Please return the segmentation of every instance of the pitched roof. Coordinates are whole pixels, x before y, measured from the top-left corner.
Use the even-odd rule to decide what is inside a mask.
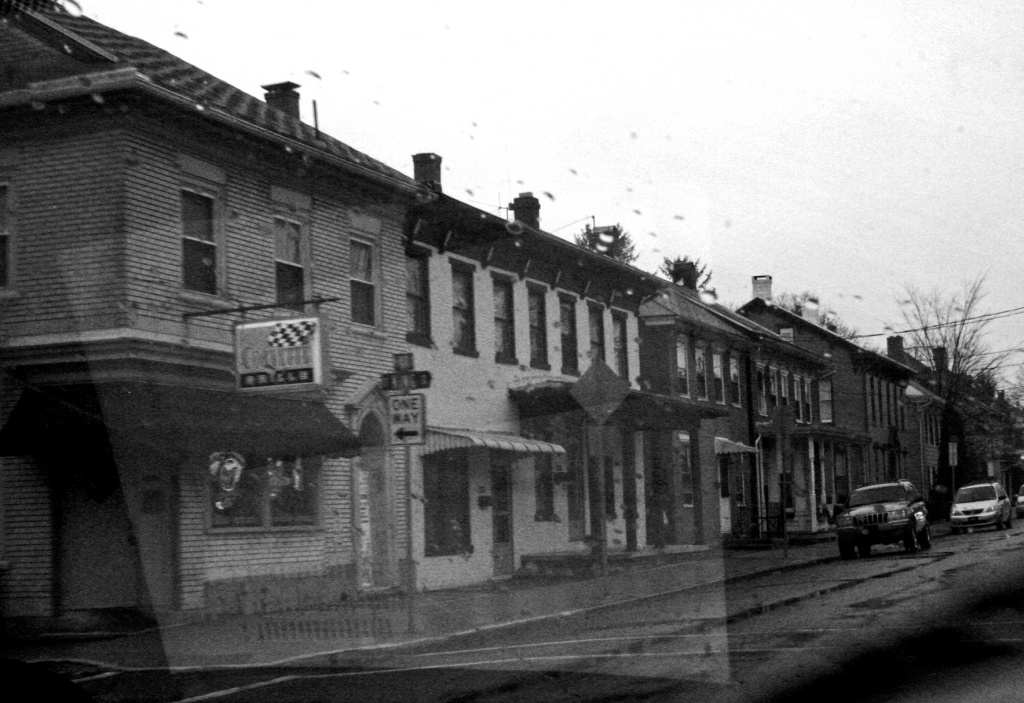
[[[84,16],[76,16],[63,12],[25,12],[23,26],[30,31],[35,30],[52,41],[55,36],[74,43],[91,54],[92,67],[106,63],[110,69],[134,69],[150,83],[180,98],[193,102],[199,109],[223,113],[250,125],[297,142],[358,168],[410,186],[415,184],[408,176],[279,110],[172,54],[145,41],[118,31]]]

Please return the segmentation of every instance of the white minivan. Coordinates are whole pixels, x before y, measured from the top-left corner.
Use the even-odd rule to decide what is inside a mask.
[[[954,534],[974,527],[993,526],[997,529],[1012,527],[1013,510],[1008,496],[1000,483],[990,480],[971,482],[957,490],[951,512],[951,530]]]

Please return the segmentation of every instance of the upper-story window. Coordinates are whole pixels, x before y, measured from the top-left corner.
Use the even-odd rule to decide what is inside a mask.
[[[182,251],[182,280],[184,289],[192,291],[214,295],[218,293],[218,243],[215,199],[209,195],[191,190],[181,190]]]
[[[10,199],[10,189],[8,185],[0,182],[0,288],[10,287],[12,277],[11,248],[12,230],[13,230]]]
[[[795,414],[797,422],[803,422],[805,418],[803,405],[800,397],[802,385],[802,380],[799,375],[793,374],[793,396],[792,400],[795,407]]]
[[[708,399],[707,360],[707,346],[702,342],[695,343],[695,373],[696,393],[698,398],[703,399]]]
[[[504,276],[493,276],[493,296],[495,343],[495,361],[499,363],[516,364],[513,286],[512,280]]]
[[[562,374],[579,374],[577,331],[576,310],[576,298],[566,295],[559,295],[559,313]]]
[[[303,312],[302,301],[306,299],[305,291],[304,242],[303,229],[300,223],[277,216],[274,220],[275,248],[275,267],[276,299],[279,304]]]
[[[780,404],[785,406],[789,404],[790,390],[790,373],[785,370],[781,370],[780,387]]]
[[[714,352],[712,356],[713,389],[715,402],[725,404],[724,385],[724,372],[723,357],[721,352]]]
[[[833,423],[833,417],[832,381],[830,379],[820,380],[818,385],[819,393],[819,418],[822,423]]]
[[[407,342],[423,345],[430,345],[431,332],[430,319],[429,275],[429,259],[426,255],[416,251],[407,252],[406,261],[406,286]]]
[[[598,359],[606,361],[606,353],[604,319],[604,309],[599,305],[592,304],[588,306],[588,315],[590,346],[590,354],[592,362]]]
[[[767,380],[764,366],[759,364],[756,371],[757,377],[757,402],[759,415],[767,415],[767,395],[766,388]]]
[[[811,402],[812,398],[811,391],[811,382],[809,378],[804,378],[802,381],[801,392],[801,401],[802,403],[805,422],[810,423],[812,422],[812,407]]]
[[[477,354],[476,347],[475,324],[474,268],[468,265],[452,261],[452,283],[453,301],[452,305],[453,325],[453,337],[452,341],[454,349],[457,353],[475,356]]]
[[[627,318],[625,314],[617,311],[613,311],[612,316],[615,369],[619,376],[628,381],[629,377],[628,342],[628,331]]]
[[[689,344],[686,337],[680,335],[676,341],[676,392],[682,395],[689,395],[690,391],[689,366]]]
[[[779,369],[775,367],[771,367],[769,373],[769,381],[770,385],[769,392],[769,404],[774,408],[779,402]]]
[[[372,326],[376,324],[376,283],[374,253],[374,246],[364,241],[354,239],[350,241],[350,276],[351,318],[354,323]]]
[[[549,369],[547,341],[547,325],[546,290],[543,286],[529,285],[527,289],[528,297],[528,307],[530,354],[530,364],[532,368]]]
[[[873,425],[877,422],[876,405],[875,382],[873,377],[869,377],[868,381],[869,387],[868,393],[870,401],[870,421]]]
[[[741,387],[740,367],[739,360],[736,356],[730,356],[729,361],[730,383],[730,396],[732,403],[736,406],[740,406],[742,403],[740,391]]]

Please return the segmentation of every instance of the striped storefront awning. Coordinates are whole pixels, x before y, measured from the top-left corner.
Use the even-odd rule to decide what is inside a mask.
[[[756,448],[745,444],[720,437],[715,437],[715,454],[721,454],[744,453],[756,453]]]
[[[565,449],[561,445],[514,435],[453,428],[428,427],[423,453],[427,454],[449,450],[477,447],[528,454],[565,454]]]

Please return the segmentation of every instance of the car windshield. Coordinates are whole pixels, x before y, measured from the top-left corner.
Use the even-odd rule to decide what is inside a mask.
[[[969,486],[960,488],[957,492],[955,498],[955,503],[967,503],[994,500],[996,496],[995,488],[991,485],[978,485],[976,486]]]
[[[870,504],[877,503],[895,502],[907,500],[907,494],[904,488],[899,485],[893,485],[889,486],[882,486],[870,487],[856,490],[850,497],[849,506],[853,507]]]

